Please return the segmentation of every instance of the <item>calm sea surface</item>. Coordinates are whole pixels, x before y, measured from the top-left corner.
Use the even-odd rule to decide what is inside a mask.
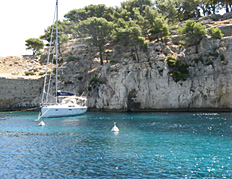
[[[163,178],[167,179],[192,178],[232,178],[232,113],[87,113],[78,117],[44,119],[46,126],[42,127],[38,126],[38,122],[33,121],[37,118],[38,113],[34,112],[18,112],[16,113],[0,113],[0,178],[30,178],[127,178]],[[111,133],[114,119],[121,132],[117,133]]]

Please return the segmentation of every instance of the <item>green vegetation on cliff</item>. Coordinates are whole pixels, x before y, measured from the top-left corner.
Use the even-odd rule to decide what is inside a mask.
[[[33,51],[33,55],[37,55],[35,54],[40,52],[39,51],[44,47],[44,44],[40,39],[36,38],[30,38],[25,41],[26,43],[27,50],[31,50]]]
[[[207,28],[200,23],[196,22],[193,20],[188,20],[183,26],[178,29],[178,33],[181,34],[181,43],[185,46],[190,46],[195,45],[196,47],[196,53],[198,53],[198,45],[202,39],[206,34],[207,33],[206,29]]]
[[[188,70],[188,65],[182,62],[178,59],[175,58],[171,56],[168,56],[166,59],[168,66],[170,69],[169,75],[172,77],[173,77],[174,81],[186,80],[189,76],[190,74]]]
[[[91,42],[91,46],[95,46],[98,50],[101,65],[103,65],[105,51],[111,44],[120,47],[126,47],[129,55],[131,59],[137,62],[141,61],[140,51],[146,51],[148,46],[149,41],[155,43],[163,42],[167,43],[169,39],[168,37],[172,31],[177,31],[178,35],[178,40],[177,45],[184,46],[184,47],[195,46],[195,53],[198,53],[198,46],[202,39],[206,36],[207,32],[206,26],[194,20],[188,20],[191,18],[196,19],[202,16],[204,16],[217,13],[220,9],[225,8],[227,12],[231,10],[232,3],[225,0],[162,0],[128,0],[121,3],[121,7],[107,7],[103,4],[95,5],[89,5],[83,8],[72,10],[65,15],[65,20],[59,21],[58,26],[59,35],[58,40],[60,51],[60,45],[67,42],[70,39],[87,40]],[[166,60],[169,66],[170,71],[169,75],[172,76],[175,81],[184,80],[189,76],[188,65],[177,59],[168,56]],[[55,37],[51,37],[51,32],[56,30],[56,26],[52,25],[46,28],[43,34],[39,38],[54,43]],[[219,38],[224,37],[219,28],[211,28],[207,31],[212,38]],[[70,60],[78,58],[70,56]],[[186,20],[188,21],[184,23],[180,23]],[[169,53],[164,53],[166,57]],[[30,42],[29,38],[26,42]]]
[[[100,58],[102,63],[102,58],[101,56],[106,44],[114,41],[119,42],[128,40],[128,43],[132,45],[135,51],[138,45],[144,43],[143,40],[162,40],[170,34],[168,26],[172,26],[175,22],[181,22],[190,18],[200,18],[198,17],[217,13],[219,10],[224,8],[227,12],[231,11],[232,2],[225,0],[190,0],[186,1],[180,0],[154,0],[156,1],[148,0],[128,0],[121,3],[121,7],[107,7],[103,4],[95,5],[89,5],[83,8],[72,10],[65,15],[65,20],[59,22],[59,44],[66,43],[68,39],[88,37],[99,49]],[[188,31],[185,35],[190,38],[194,35],[200,35],[193,43],[183,43],[189,45],[191,44],[196,45],[204,34],[204,29],[202,29],[199,23],[195,23],[193,28],[196,29],[201,28],[201,32],[197,33]],[[45,33],[39,37],[50,42],[51,38],[50,33],[51,35],[52,27],[57,28],[52,25],[45,29]],[[221,37],[220,33],[211,31],[211,35],[216,38]],[[124,37],[129,33],[134,33],[125,39],[119,37]],[[128,23],[133,26],[130,28],[128,27]]]
[[[223,35],[221,31],[217,26],[216,28],[210,27],[209,34],[210,36],[217,39],[221,39],[224,35],[224,33]]]
[[[84,21],[81,21],[78,25],[78,29],[81,35],[84,36],[88,37],[89,36],[93,44],[99,48],[101,64],[103,65],[103,56],[102,58],[103,49],[107,42],[110,37],[112,31],[114,27],[114,25],[113,23],[108,21],[104,18],[100,17],[101,18],[95,17],[91,17]]]

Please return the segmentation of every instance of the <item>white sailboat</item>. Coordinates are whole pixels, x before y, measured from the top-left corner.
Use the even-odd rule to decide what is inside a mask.
[[[63,92],[59,90],[58,89],[58,37],[58,0],[56,0],[56,8],[55,12],[56,22],[56,35],[55,46],[56,46],[55,50],[56,52],[51,61],[52,65],[54,57],[56,61],[56,66],[55,89],[53,93],[51,87],[53,83],[51,83],[51,77],[52,73],[48,74],[48,66],[50,62],[50,56],[52,40],[53,32],[54,24],[52,28],[51,37],[49,51],[47,61],[47,65],[46,72],[44,80],[44,84],[43,89],[41,103],[41,112],[38,118],[38,120],[42,118],[56,117],[69,116],[73,116],[85,113],[87,110],[86,101],[87,103],[87,98],[82,96],[79,97],[72,93],[68,92]]]

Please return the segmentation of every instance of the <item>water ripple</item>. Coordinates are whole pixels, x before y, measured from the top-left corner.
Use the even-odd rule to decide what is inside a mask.
[[[230,113],[221,114],[203,113],[136,113],[124,114],[116,113],[88,113],[78,118],[70,118],[50,119],[46,121],[47,126],[41,128],[32,120],[36,117],[35,113],[18,113],[5,116],[8,120],[1,121],[0,132],[0,178],[113,178],[202,178],[232,178],[231,164],[232,152],[231,146],[232,144],[231,135],[232,117]],[[114,119],[121,131],[116,135],[110,131],[113,124]]]

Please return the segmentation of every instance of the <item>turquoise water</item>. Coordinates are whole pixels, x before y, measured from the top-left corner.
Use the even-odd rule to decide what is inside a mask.
[[[0,178],[93,178],[173,178],[232,178],[232,113],[87,113],[81,116],[65,118],[61,118],[45,119],[46,126],[42,127],[38,126],[38,122],[33,121],[37,118],[37,112],[20,112],[18,113],[0,113]],[[110,132],[113,125],[113,119],[121,131],[117,134]]]

